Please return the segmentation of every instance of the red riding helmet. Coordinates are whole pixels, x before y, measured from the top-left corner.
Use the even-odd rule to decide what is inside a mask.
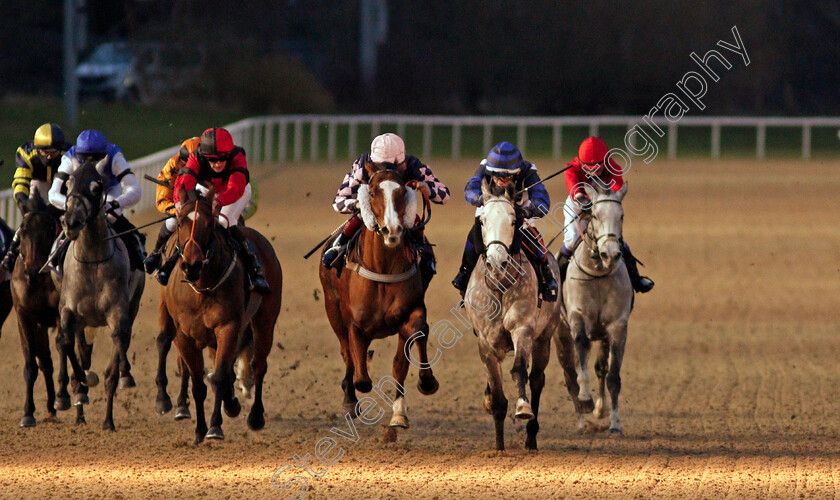
[[[593,171],[601,168],[608,150],[607,146],[603,140],[597,137],[589,137],[582,142],[579,148],[579,153],[578,158],[587,170]]]
[[[200,139],[199,152],[206,158],[211,159],[228,160],[231,152],[234,148],[234,143],[230,134],[226,129],[220,128],[211,128],[204,131]]]

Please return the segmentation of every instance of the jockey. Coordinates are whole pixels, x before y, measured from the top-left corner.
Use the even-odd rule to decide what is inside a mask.
[[[417,157],[405,154],[405,143],[397,134],[387,133],[378,136],[371,142],[371,154],[364,153],[354,162],[350,171],[345,177],[334,199],[333,207],[336,212],[353,215],[347,222],[330,247],[324,252],[323,263],[325,267],[330,268],[336,264],[339,257],[344,253],[347,244],[364,223],[358,213],[358,202],[357,197],[359,186],[369,182],[369,174],[364,167],[368,159],[376,165],[396,170],[403,176],[407,186],[423,190],[430,200],[437,204],[445,204],[450,198],[450,191],[433,173],[429,166],[425,165]],[[436,272],[434,254],[430,245],[421,231],[413,231],[419,245],[420,268],[424,291]]]
[[[214,209],[220,208],[218,220],[238,244],[238,253],[248,274],[251,288],[258,293],[269,294],[271,290],[262,270],[256,250],[237,224],[243,209],[247,206],[251,196],[251,189],[244,148],[235,145],[229,132],[222,128],[211,128],[204,131],[200,138],[200,146],[191,153],[175,182],[174,193],[175,210],[178,214],[184,201],[180,199],[179,191],[182,186],[188,191],[193,189],[201,182],[211,183],[215,189]]]
[[[594,177],[598,177],[603,185],[611,185],[612,191],[619,191],[624,184],[620,167],[609,160],[614,168],[606,169],[604,162],[608,149],[604,141],[597,137],[589,137],[581,143],[578,157],[567,164],[568,169],[564,174],[569,194],[564,207],[564,242],[558,255],[558,261],[561,271],[561,276],[565,276],[565,271],[569,261],[581,239],[580,231],[585,230],[589,220],[580,219],[580,227],[574,220],[591,207],[591,201],[582,185],[592,185]],[[622,241],[622,249],[623,257],[633,288],[636,292],[645,293],[653,288],[654,282],[646,276],[640,276],[636,260],[633,256],[627,243]]]
[[[65,210],[66,204],[66,196],[63,192],[64,183],[82,162],[88,161],[97,162],[106,159],[100,171],[105,192],[105,209],[108,221],[117,233],[123,233],[121,237],[126,247],[133,269],[141,269],[145,255],[145,238],[137,231],[135,226],[123,215],[123,210],[131,207],[140,201],[142,190],[121,150],[114,144],[108,143],[103,133],[96,130],[85,130],[79,134],[75,145],[70,148],[61,159],[61,164],[53,180],[49,195],[49,202],[58,209]],[[52,266],[56,266],[65,237],[63,232],[53,254],[49,257]]]
[[[177,222],[173,187],[179,172],[184,168],[191,154],[199,147],[200,141],[199,137],[193,137],[183,142],[178,153],[169,159],[157,178],[159,182],[156,188],[156,206],[159,212],[172,216],[162,224],[153,252],[144,261],[145,270],[149,275],[158,270],[156,277],[159,282],[165,286],[168,281],[169,275],[177,262],[179,256],[178,252],[174,252],[162,265],[162,250],[169,237],[177,230]]]
[[[525,211],[525,218],[520,223],[533,233],[534,237],[521,238],[521,226],[516,228],[514,248],[519,237],[525,246],[525,254],[532,266],[539,281],[539,292],[545,301],[555,301],[557,297],[557,283],[553,276],[546,257],[546,249],[536,228],[527,222],[527,218],[539,218],[548,213],[550,206],[550,199],[545,187],[540,181],[536,166],[532,163],[524,160],[519,150],[510,142],[501,142],[492,148],[487,158],[482,160],[473,177],[469,179],[464,192],[467,201],[477,207],[474,226],[468,235],[460,269],[452,283],[464,296],[472,272],[479,259],[483,242],[479,217],[483,206],[482,181],[486,180],[502,187],[513,181],[517,192],[527,188],[527,191],[517,196],[516,204]]]
[[[22,214],[27,199],[35,188],[49,206],[48,195],[49,187],[60,164],[62,155],[70,148],[70,144],[65,142],[63,132],[58,125],[47,123],[39,127],[35,132],[34,139],[21,145],[16,152],[16,169],[12,185],[15,201]],[[19,235],[17,231],[0,265],[11,272],[19,252]],[[60,215],[60,211],[55,210],[56,219]]]

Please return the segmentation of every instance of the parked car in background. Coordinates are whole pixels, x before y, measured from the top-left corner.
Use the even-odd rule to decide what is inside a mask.
[[[198,78],[203,57],[203,52],[193,48],[187,49],[178,45],[167,45],[157,42],[144,42],[136,43],[124,41],[101,43],[76,69],[80,96],[84,98],[88,97],[101,98],[108,101],[145,102],[161,98],[173,93],[183,92]]]

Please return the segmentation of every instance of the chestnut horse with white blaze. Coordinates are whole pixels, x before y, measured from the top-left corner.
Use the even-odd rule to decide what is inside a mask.
[[[423,287],[417,267],[415,250],[406,238],[415,225],[419,192],[407,186],[398,172],[390,169],[377,170],[373,163],[367,162],[365,166],[370,178],[369,184],[361,186],[358,194],[359,206],[365,225],[361,230],[354,249],[348,252],[346,267],[340,275],[335,269],[319,268],[319,275],[324,291],[326,311],[331,325],[339,340],[346,370],[341,386],[344,392],[344,409],[354,416],[361,413],[357,407],[356,390],[367,394],[373,387],[367,365],[368,348],[373,340],[398,334],[397,350],[393,362],[393,382],[397,389],[392,404],[393,415],[390,422],[391,427],[408,428],[404,384],[410,362],[406,353],[406,343],[420,332],[422,336],[411,341],[418,346],[420,367],[418,386],[420,392],[427,395],[435,393],[439,386],[428,363],[427,344],[429,330]]]

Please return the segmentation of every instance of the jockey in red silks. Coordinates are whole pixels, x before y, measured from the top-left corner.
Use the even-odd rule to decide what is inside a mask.
[[[585,231],[588,224],[588,219],[581,219],[579,224],[575,221],[581,213],[589,209],[592,202],[584,189],[584,185],[593,185],[593,176],[601,180],[601,185],[610,185],[612,190],[617,192],[624,184],[620,167],[610,160],[611,169],[605,168],[605,160],[608,149],[604,141],[597,137],[589,137],[580,144],[578,157],[567,164],[568,169],[564,174],[569,194],[564,207],[564,242],[557,259],[561,270],[561,276],[565,276],[565,269],[576,247],[581,241],[581,230]],[[654,282],[646,276],[640,276],[636,260],[633,256],[627,243],[622,241],[622,249],[623,257],[633,288],[636,292],[645,293],[653,288]]]
[[[357,195],[360,185],[369,183],[369,175],[364,165],[368,159],[378,166],[395,170],[401,174],[407,186],[424,190],[430,201],[439,204],[445,204],[450,198],[450,191],[433,173],[430,167],[424,164],[416,157],[405,153],[405,144],[397,134],[387,133],[378,136],[372,141],[370,154],[362,154],[354,163],[350,171],[345,177],[335,197],[333,207],[338,213],[353,214],[332,244],[325,252],[323,259],[324,266],[330,268],[338,263],[338,258],[344,253],[347,244],[364,223],[359,215]],[[436,272],[434,255],[431,246],[424,236],[422,231],[413,231],[418,246],[419,264],[424,290]],[[417,223],[421,222],[418,215]]]
[[[201,135],[199,147],[190,154],[184,167],[175,181],[173,197],[178,214],[184,201],[180,199],[179,191],[182,186],[187,190],[194,189],[199,183],[212,184],[215,190],[214,208],[219,210],[218,223],[226,229],[238,244],[238,254],[246,268],[252,289],[258,293],[267,294],[271,291],[262,269],[255,249],[236,223],[251,198],[251,190],[245,152],[243,148],[235,145],[229,132],[222,128],[209,128]]]

